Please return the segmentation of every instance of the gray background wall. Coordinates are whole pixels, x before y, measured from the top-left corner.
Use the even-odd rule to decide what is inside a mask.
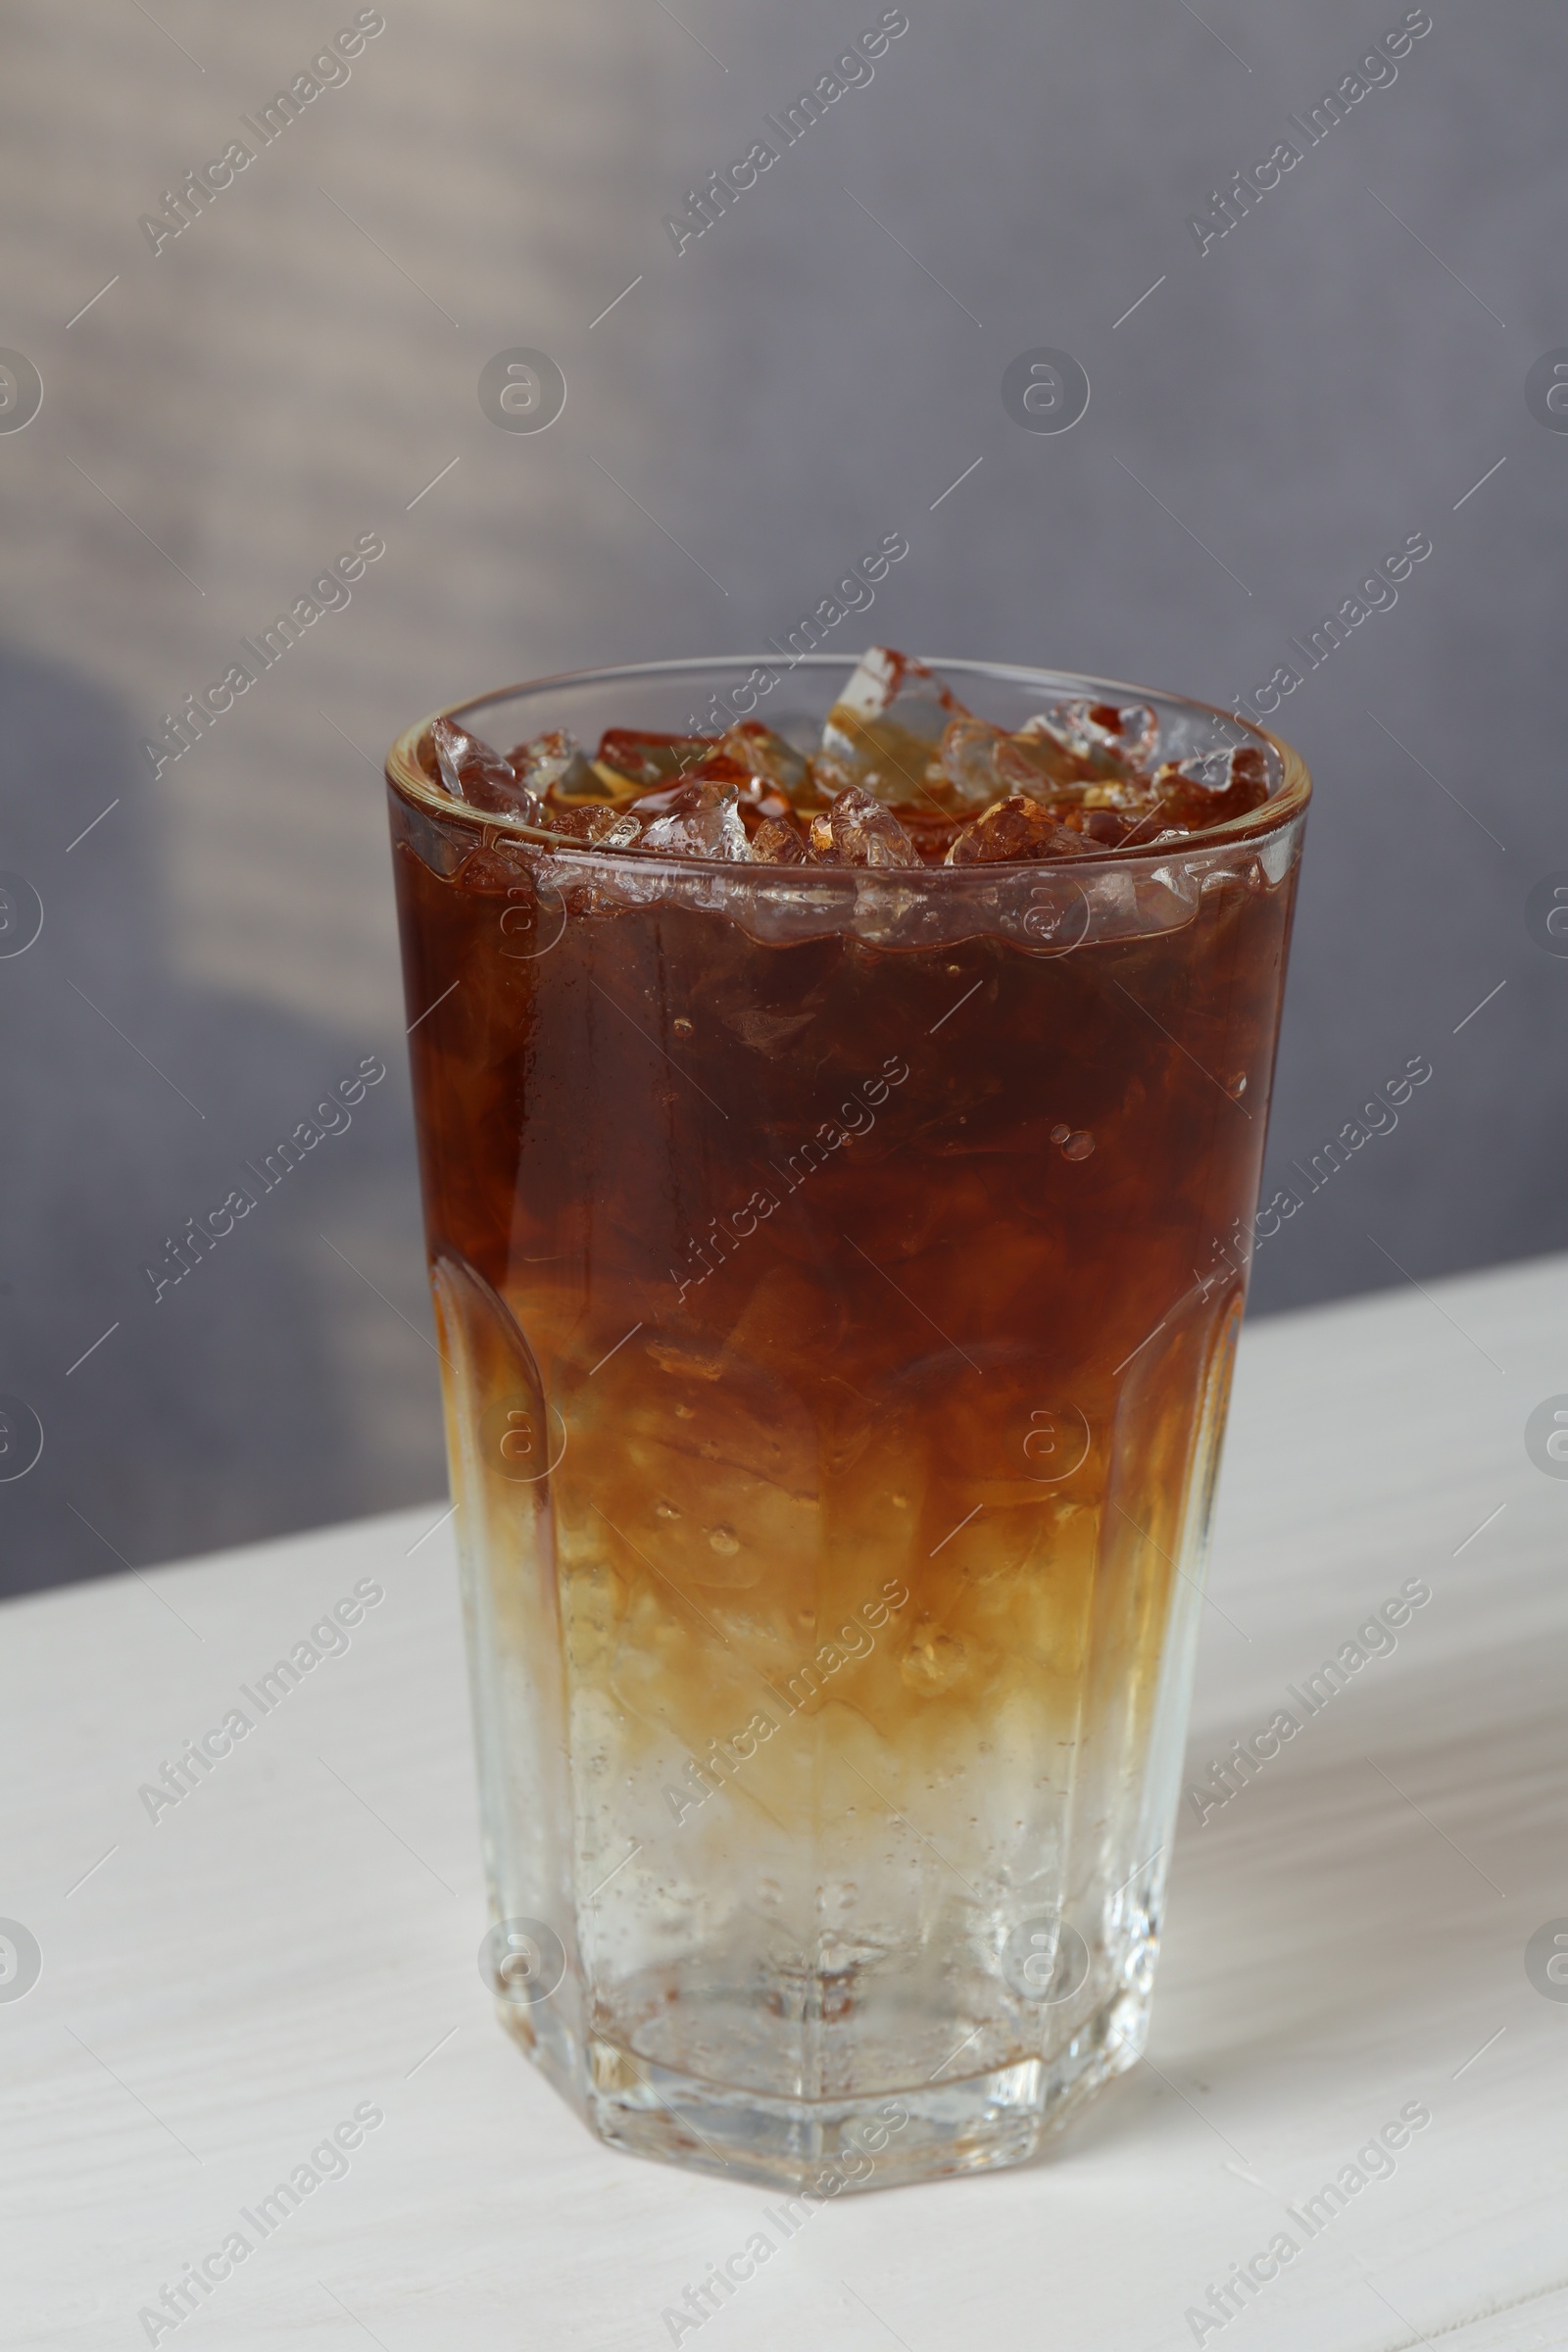
[[[0,1489],[3,1580],[17,1590],[437,1495],[443,1488],[376,756],[398,725],[455,694],[557,666],[755,646],[817,601],[864,545],[897,528],[911,545],[869,616],[872,634],[915,650],[1051,662],[1227,699],[1252,689],[1381,554],[1424,529],[1434,555],[1282,710],[1318,779],[1270,1148],[1274,1167],[1313,1150],[1414,1054],[1434,1078],[1260,1254],[1253,1306],[1271,1310],[1566,1244],[1561,1041],[1567,968],[1527,934],[1528,890],[1568,858],[1557,731],[1568,442],[1526,409],[1527,370],[1567,336],[1562,21],[1537,0],[1432,0],[1433,30],[1231,233],[1200,256],[1185,220],[1402,18],[1398,6],[1100,0],[1050,10],[908,0],[909,31],[710,232],[678,256],[661,224],[696,177],[744,151],[880,8],[710,0],[553,8],[534,0],[385,0],[386,30],[186,232],[153,257],[137,219],[297,73],[353,9],[134,0],[17,1],[8,18],[0,194],[10,248],[0,336],[42,373],[42,412],[0,441],[0,867],[24,873],[46,907],[36,944],[0,963],[0,1390],[25,1398],[46,1431],[38,1466]],[[138,1264],[368,1052],[393,1074],[229,1243],[155,1310]],[[188,756],[154,782],[138,741],[362,531],[374,530],[388,554]],[[1090,412],[1063,436],[1021,431],[999,397],[1006,362],[1035,345],[1068,349],[1092,379]],[[498,431],[475,398],[481,366],[516,345],[543,347],[566,373],[567,407],[547,434]]]

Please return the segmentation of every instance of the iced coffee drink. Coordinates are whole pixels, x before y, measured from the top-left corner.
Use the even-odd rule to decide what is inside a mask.
[[[420,1156],[474,1687],[499,2007],[509,2026],[604,2138],[622,2147],[792,2187],[872,2184],[1021,2160],[1142,2047],[1162,1908],[1211,1498],[1257,1188],[1307,778],[1293,753],[1250,725],[1194,703],[1036,671],[873,654],[859,663],[662,664],[515,688],[411,729],[388,764]]]

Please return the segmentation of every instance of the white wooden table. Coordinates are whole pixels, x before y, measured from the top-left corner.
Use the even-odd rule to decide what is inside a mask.
[[[1433,1597],[1230,1805],[1180,1829],[1151,2052],[1051,2162],[827,2205],[699,2330],[703,2349],[1153,2348],[1222,2342],[1225,2352],[1392,2352],[1433,2337],[1478,2352],[1568,2345],[1568,2009],[1526,1976],[1531,1936],[1567,1912],[1568,1486],[1533,1466],[1522,1434],[1531,1408],[1568,1386],[1568,1258],[1258,1325],[1243,1341],[1190,1765],[1254,1731],[1410,1577]],[[460,2352],[668,2345],[663,2310],[758,2229],[765,2194],[602,2152],[500,2034],[474,1962],[484,1924],[453,1557],[431,1509],[10,1604],[0,1615],[0,1911],[37,1938],[43,1973],[24,1998],[0,2001],[0,2342],[63,2352],[148,2342],[138,2312],[239,2229],[255,2249],[163,2343]],[[137,1791],[365,1578],[385,1589],[349,1637],[177,1804],[152,1820]],[[1288,2220],[1410,2103],[1432,2118],[1311,2239]],[[1225,2325],[1198,2329],[1186,2313],[1284,2229],[1302,2249]],[[240,2219],[342,2126],[356,2146],[266,2238]]]

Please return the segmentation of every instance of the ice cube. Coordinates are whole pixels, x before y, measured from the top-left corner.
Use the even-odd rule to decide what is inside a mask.
[[[1159,723],[1156,713],[1147,705],[1120,706],[1076,700],[1055,707],[1048,713],[1047,724],[1074,752],[1091,762],[1105,763],[1116,773],[1148,768],[1158,747]]]
[[[757,771],[722,748],[710,753],[684,781],[688,783],[710,781],[734,785],[742,817],[750,830],[764,819],[787,819],[793,814],[793,804],[787,792],[764,773]],[[646,813],[664,814],[683,786],[679,784],[640,798],[636,806]],[[799,763],[804,774],[804,760]]]
[[[739,811],[737,787],[733,782],[709,778],[682,786],[668,802],[666,809],[646,825],[637,844],[641,850],[730,861],[750,860],[751,849]]]
[[[1038,713],[1027,720],[1011,739],[1048,779],[1052,792],[1081,790],[1109,769],[1109,764],[1099,755],[1093,760],[1072,747],[1065,733],[1049,717]]]
[[[805,783],[806,757],[786,740],[759,720],[743,720],[728,730],[719,743],[719,752],[747,773],[775,787],[786,800],[792,799]]]
[[[476,773],[488,769],[512,773],[510,767],[492,748],[459,726],[456,721],[442,715],[431,723],[428,741],[436,760],[439,779],[453,798],[466,799],[466,773]]]
[[[1117,848],[1134,839],[1145,846],[1151,846],[1154,836],[1149,819],[1158,811],[1158,803],[1141,804],[1129,810],[1102,807],[1091,807],[1066,814],[1061,821],[1091,848]]]
[[[511,815],[537,822],[542,813],[539,799],[524,781],[519,780],[512,764],[489,746],[444,715],[433,720],[429,732],[429,745],[435,756],[439,777],[451,797],[487,813]]]
[[[1004,738],[1001,730],[983,719],[965,717],[949,721],[941,738],[940,762],[960,806],[981,810],[1004,794],[997,766],[998,750]]]
[[[875,646],[866,650],[833,709],[859,720],[894,715],[906,730],[932,743],[938,740],[949,718],[963,710],[945,684],[922,662],[888,649]]]
[[[902,825],[880,799],[853,784],[838,794],[829,809],[810,819],[810,850],[817,862],[869,867],[908,867],[920,863],[918,854]]]
[[[825,719],[820,749],[810,762],[812,779],[823,793],[835,796],[854,784],[885,804],[947,800],[946,780],[937,748],[950,720],[967,715],[947,687],[924,663],[886,649],[872,648],[866,653]]]
[[[682,736],[632,729],[610,729],[603,733],[594,764],[603,775],[606,770],[619,785],[641,793],[687,778],[710,751],[717,749],[719,738],[704,736]]]
[[[1153,787],[1158,796],[1162,822],[1188,830],[1200,830],[1223,824],[1261,805],[1268,797],[1267,763],[1262,750],[1252,745],[1242,745],[1229,750],[1193,756],[1178,763],[1167,763],[1157,771]]]
[[[884,805],[947,805],[948,791],[945,774],[930,746],[891,721],[850,722],[825,726],[823,748],[808,760],[808,778],[815,801],[830,801],[851,787],[862,788]]]
[[[1256,743],[1235,743],[1229,751],[1210,751],[1180,761],[1180,774],[1211,793],[1250,793],[1252,809],[1269,797],[1269,765]]]
[[[721,751],[711,751],[691,773],[677,781],[637,797],[628,807],[644,822],[688,809],[690,805],[684,797],[697,785],[725,786],[737,805],[742,821],[749,833],[766,819],[788,820],[793,816],[792,803],[764,778],[753,774]]]
[[[1092,845],[1026,795],[1016,794],[996,803],[958,835],[948,852],[946,862],[951,865],[1070,858],[1092,854]]]
[[[796,825],[786,818],[764,818],[751,837],[750,853],[754,861],[761,863],[798,864],[808,861],[806,845]]]
[[[515,746],[507,758],[515,774],[541,799],[548,797],[557,805],[605,800],[610,787],[600,781],[571,734],[558,728]]]
[[[546,820],[557,835],[592,846],[612,850],[626,848],[639,842],[643,827],[637,816],[607,804],[572,808],[558,811],[546,810]]]
[[[959,805],[966,809],[983,809],[997,800],[1023,793],[1044,806],[1059,809],[1078,805],[1086,789],[1087,764],[1041,719],[1032,720],[1024,731],[1010,735],[985,721],[966,716],[950,721],[941,741],[941,763]]]

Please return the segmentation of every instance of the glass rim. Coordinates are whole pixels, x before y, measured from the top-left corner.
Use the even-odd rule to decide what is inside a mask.
[[[1171,705],[1223,721],[1275,753],[1280,765],[1280,786],[1256,809],[1182,839],[1129,850],[1102,845],[1078,857],[905,868],[807,867],[598,848],[514,816],[479,809],[453,799],[424,773],[416,749],[437,716],[464,722],[490,708],[535,694],[659,678],[768,669],[789,674],[802,667],[847,675],[853,664],[843,654],[808,653],[784,663],[776,654],[660,660],[548,674],[448,704],[416,721],[395,739],[386,756],[384,774],[389,788],[426,812],[468,826],[478,846],[512,839],[580,864],[585,874],[616,865],[646,874],[650,865],[674,872],[755,879],[760,887],[842,879],[899,883],[907,888],[990,880],[1008,870],[1069,871],[1076,877],[1100,869],[1114,870],[1246,845],[1284,830],[1302,817],[1313,788],[1305,761],[1289,742],[1241,713],[1185,694],[1078,672],[965,658],[917,657],[936,675],[985,676],[1017,685],[1080,686],[1099,700],[1150,701]]]

